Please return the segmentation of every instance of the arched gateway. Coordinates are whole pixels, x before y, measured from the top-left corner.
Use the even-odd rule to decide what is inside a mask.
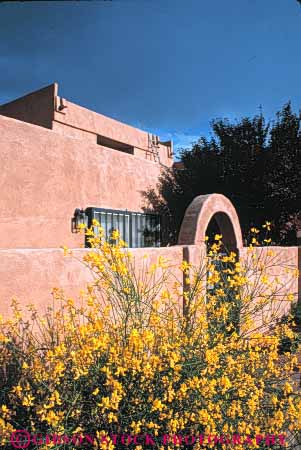
[[[237,213],[231,201],[226,197],[220,194],[198,195],[191,203],[187,209],[180,230],[178,242],[179,245],[200,245],[205,243],[206,231],[211,220],[215,219],[218,226],[223,237],[223,243],[229,250],[238,251],[243,247],[243,243],[241,229]]]

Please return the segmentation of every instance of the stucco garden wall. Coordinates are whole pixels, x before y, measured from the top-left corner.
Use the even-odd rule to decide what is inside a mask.
[[[274,298],[274,311],[278,311],[281,316],[289,313],[293,302],[301,301],[300,280],[300,273],[298,277],[297,271],[301,269],[300,263],[301,247],[291,247],[270,246],[266,247],[255,247],[251,253],[247,248],[243,248],[240,253],[240,258],[245,267],[249,267],[255,286],[254,291],[259,293],[262,286],[266,287],[272,282],[276,288]],[[265,286],[262,279],[260,265],[264,265],[267,278],[267,283]],[[292,294],[292,300],[285,299],[289,294]],[[256,288],[259,281],[260,285]]]
[[[251,253],[249,248],[244,247],[239,219],[234,207],[228,198],[220,194],[209,194],[195,197],[187,209],[182,223],[179,238],[179,244],[186,244],[187,249],[194,248],[194,258],[188,255],[185,259],[196,265],[201,261],[205,253],[205,241],[207,228],[211,220],[215,218],[223,237],[223,242],[228,250],[235,251],[239,256],[242,267],[246,268],[248,277],[253,285],[249,287],[251,296],[259,300],[262,294],[268,294],[268,285],[272,283],[275,287],[271,287],[273,294],[273,311],[277,311],[277,317],[282,316],[290,312],[292,302],[301,302],[301,280],[300,276],[301,262],[301,247],[283,247],[277,246],[255,247]],[[256,323],[262,323],[262,317],[256,317]],[[289,293],[291,300],[287,298]],[[260,267],[264,267],[264,272]],[[200,250],[195,253],[196,249]]]
[[[53,288],[63,289],[67,297],[77,299],[81,289],[85,289],[86,285],[93,280],[93,273],[83,264],[82,259],[89,249],[75,249],[72,256],[64,256],[63,250],[59,249],[6,249],[0,251],[0,313],[7,318],[10,314],[10,306],[12,298],[16,298],[22,307],[32,303],[43,313],[48,305],[52,305],[52,298],[51,293]],[[167,259],[171,274],[166,287],[171,290],[175,281],[182,281],[182,273],[179,268],[183,258],[183,246],[175,246],[163,248],[151,248],[131,249],[135,264],[135,270],[138,277],[143,269],[143,265],[147,267],[156,262],[160,256]]]
[[[12,298],[16,297],[23,306],[32,303],[42,312],[52,302],[51,292],[54,287],[63,289],[67,297],[77,298],[80,290],[85,288],[87,284],[93,280],[92,272],[82,263],[82,258],[89,249],[75,249],[72,256],[64,257],[62,249],[2,249],[0,253],[0,314],[6,316],[10,314],[10,306]],[[203,247],[194,245],[177,245],[170,247],[131,249],[135,262],[136,273],[138,277],[143,265],[148,266],[156,262],[160,256],[166,258],[170,267],[171,275],[167,284],[167,289],[172,289],[174,282],[183,280],[182,273],[178,268],[183,260],[188,261],[195,266],[199,266],[202,262],[205,255]],[[291,269],[300,269],[300,259],[301,249],[297,247],[260,247],[255,250],[262,262],[268,262],[270,278],[279,277],[282,284],[279,295],[290,292],[295,294],[295,301],[300,295],[300,278],[292,278]],[[282,314],[288,313],[290,302],[282,303]],[[243,248],[241,255],[242,262],[247,259],[247,249]],[[271,258],[267,253],[272,250],[274,254]]]

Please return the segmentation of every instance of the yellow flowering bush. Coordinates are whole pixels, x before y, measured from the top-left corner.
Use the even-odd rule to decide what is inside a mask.
[[[277,282],[270,280],[267,268],[251,249],[245,261],[241,263],[233,252],[222,252],[222,238],[219,234],[210,246],[207,258],[198,269],[184,261],[180,266],[184,279],[174,280],[168,261],[161,258],[151,266],[144,265],[138,272],[131,252],[115,230],[110,242],[106,242],[99,227],[97,235],[90,229],[85,231],[92,247],[83,258],[95,275],[95,281],[81,294],[79,300],[67,299],[58,288],[53,291],[53,305],[44,316],[30,307],[30,317],[26,319],[15,301],[12,317],[0,323],[0,448],[15,449],[10,440],[12,432],[22,429],[44,436],[92,436],[91,441],[79,442],[67,440],[33,441],[28,448],[79,448],[111,448],[160,448],[234,448],[240,450],[246,446],[240,442],[208,442],[207,435],[240,435],[253,448],[265,448],[266,441],[256,442],[256,435],[293,433],[301,427],[301,400],[295,385],[294,374],[298,367],[296,354],[281,349],[282,338],[294,339],[294,333],[287,322],[280,321],[275,302],[290,301],[287,293],[279,299]],[[167,436],[205,435],[204,442],[198,441],[192,446]],[[149,442],[116,442],[114,435],[149,436]]]

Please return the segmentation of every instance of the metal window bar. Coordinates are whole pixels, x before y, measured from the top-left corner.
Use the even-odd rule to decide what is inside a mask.
[[[157,214],[144,213],[120,210],[115,210],[89,207],[84,211],[88,217],[88,227],[91,227],[94,219],[98,221],[103,229],[106,240],[110,241],[110,237],[113,230],[118,230],[121,238],[127,243],[130,248],[149,247],[161,247],[161,216]],[[93,227],[93,231],[97,235],[98,231],[97,227]],[[90,247],[89,243],[86,238],[85,246]]]

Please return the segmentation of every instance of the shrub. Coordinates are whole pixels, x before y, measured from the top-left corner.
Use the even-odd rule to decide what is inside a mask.
[[[79,436],[92,435],[94,443],[83,440],[81,448],[126,448],[113,435],[127,434],[149,436],[150,442],[130,442],[128,448],[158,448],[191,447],[188,442],[177,443],[165,436],[205,435],[204,442],[193,447],[223,447],[221,442],[208,442],[208,435],[238,435],[251,446],[265,448],[265,441],[256,443],[255,435],[292,433],[301,426],[301,400],[295,389],[292,373],[297,366],[296,356],[286,351],[279,354],[280,339],[293,337],[293,332],[287,323],[280,322],[274,304],[292,299],[290,293],[274,299],[279,287],[274,281],[268,282],[267,260],[264,265],[251,247],[243,264],[234,253],[221,254],[221,236],[217,236],[211,246],[208,259],[197,269],[184,261],[181,266],[184,280],[173,280],[168,260],[161,259],[150,267],[145,264],[138,277],[133,257],[115,231],[110,244],[104,240],[101,231],[95,236],[91,229],[86,231],[92,247],[83,260],[95,274],[95,280],[80,297],[80,301],[69,300],[58,288],[53,291],[54,304],[43,317],[30,307],[31,317],[26,320],[15,301],[12,318],[1,322],[0,436],[2,448],[11,449],[10,436],[16,428],[42,434],[74,436],[74,441],[57,439],[48,443],[32,442],[28,448],[74,448]],[[245,444],[229,443],[226,448],[243,449]],[[184,315],[181,307],[184,296]]]

